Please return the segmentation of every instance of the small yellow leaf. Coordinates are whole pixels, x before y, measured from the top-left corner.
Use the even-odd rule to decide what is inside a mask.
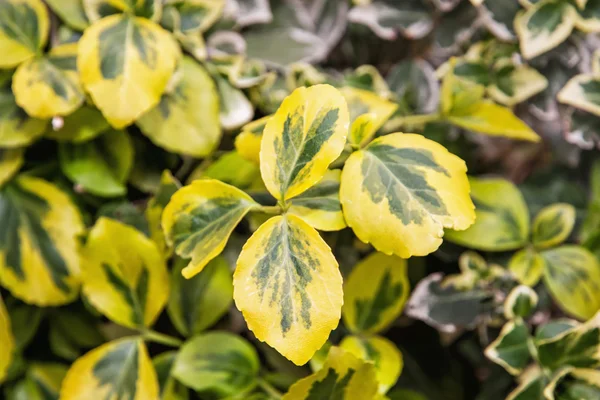
[[[5,377],[13,358],[13,352],[15,349],[15,343],[11,327],[9,316],[2,299],[0,296],[0,342],[3,346],[0,346],[0,383],[2,383]]]

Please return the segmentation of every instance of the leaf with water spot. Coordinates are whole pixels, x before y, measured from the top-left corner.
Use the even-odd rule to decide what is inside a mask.
[[[82,270],[83,292],[86,297],[95,308],[114,322],[130,328],[150,327],[165,305],[169,295],[169,280],[164,258],[153,241],[134,228],[112,219],[101,217],[91,230],[82,253]]]
[[[344,284],[344,306],[342,312],[344,322],[347,328],[356,333],[373,333],[380,332],[392,323],[401,313],[410,291],[407,272],[407,265],[405,260],[394,256],[389,256],[375,251],[357,264],[354,268]]]
[[[222,252],[233,230],[247,213],[258,205],[252,198],[242,191],[232,186],[213,179],[195,181],[179,190],[172,196],[162,215],[162,225],[167,243],[174,248],[176,254],[183,258],[192,260],[181,272],[187,278],[191,278],[202,270],[208,262]]]
[[[2,383],[5,377],[13,358],[13,353],[15,346],[15,340],[12,333],[11,324],[8,313],[3,302],[2,297],[0,297],[0,343],[3,343],[0,347],[0,383]]]
[[[245,244],[239,257],[234,275],[234,297],[237,308],[241,310],[248,325],[258,339],[267,343],[296,364],[304,365],[326,341],[331,331],[338,325],[343,300],[342,279],[337,263],[329,247],[314,229],[300,218],[294,215],[272,217],[260,227]]]
[[[157,376],[145,345],[141,339],[136,337],[128,337],[107,343],[87,353],[72,364],[63,382],[60,394],[60,400],[87,400],[91,399],[114,400],[159,400],[159,390]]]
[[[372,244],[378,251],[407,258],[413,255],[422,256],[435,251],[441,244],[445,228],[466,229],[473,223],[475,216],[473,203],[469,197],[469,184],[464,161],[447,151],[443,146],[420,135],[396,133],[378,138],[363,150],[353,153],[346,162],[342,175],[340,196],[346,221],[361,241]]]
[[[321,180],[330,164],[340,155],[344,147],[349,124],[348,110],[344,98],[338,90],[329,85],[316,85],[309,88],[298,88],[285,99],[277,111],[269,120],[264,128],[260,155],[261,174],[268,190],[277,200],[287,200],[300,194]]]
[[[552,247],[560,244],[566,240],[570,234],[575,224],[576,213],[575,208],[571,204],[563,203],[557,203],[546,207],[539,212],[533,222],[532,229],[532,242],[537,249]]]

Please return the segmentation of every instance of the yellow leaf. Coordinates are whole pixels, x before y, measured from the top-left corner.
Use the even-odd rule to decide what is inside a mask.
[[[342,211],[339,197],[339,193],[341,174],[341,170],[328,170],[320,181],[315,185],[290,201],[291,205],[287,213],[297,215],[314,228],[324,231],[335,231],[343,229],[346,225]]]
[[[533,287],[538,283],[544,271],[544,260],[540,255],[540,254],[529,248],[525,248],[514,254],[509,261],[508,268],[521,284]]]
[[[283,400],[306,400],[331,398],[331,393],[337,393],[340,400],[375,400],[378,395],[377,390],[378,386],[375,368],[372,363],[363,361],[338,347],[332,347],[323,368],[315,373],[294,383],[283,397]]]
[[[162,215],[165,207],[166,207],[172,196],[181,186],[180,182],[174,177],[169,170],[165,170],[162,174],[159,187],[153,197],[148,202],[145,214],[147,220],[151,238],[156,244],[161,253],[167,258],[172,254],[166,243],[161,224]]]
[[[330,249],[316,231],[300,218],[293,215],[272,217],[260,227],[245,244],[239,257],[234,275],[234,299],[237,307],[243,314],[249,328],[259,340],[264,341],[297,365],[304,365],[326,341],[331,331],[338,325],[343,301],[342,280],[337,263]]]
[[[49,19],[46,7],[41,0],[5,0],[0,3],[0,55],[0,68],[11,68],[32,57],[40,50],[45,47],[49,28]]]
[[[18,171],[23,163],[23,154],[24,152],[22,148],[17,148],[13,149],[0,149],[0,188],[15,175]]]
[[[3,302],[2,297],[0,297],[0,343],[3,343],[0,347],[0,383],[2,383],[5,377],[13,358],[13,352],[15,349],[15,343],[11,327],[9,316]]]
[[[190,278],[200,272],[208,262],[222,252],[232,231],[247,213],[257,205],[252,198],[242,191],[234,187],[213,179],[195,181],[179,190],[172,196],[162,215],[162,227],[168,244],[173,247],[176,253],[183,258],[192,258],[188,265],[182,272],[186,278]]]
[[[221,135],[219,116],[219,99],[214,82],[200,64],[188,57],[184,57],[181,63],[181,76],[171,93],[163,95],[160,104],[143,115],[137,122],[143,133],[147,136],[157,145],[169,151],[199,157],[203,157],[212,153],[218,145]]]
[[[114,127],[121,128],[131,123],[153,107],[158,104],[180,56],[179,46],[169,33],[156,24],[144,18],[121,15],[112,15],[96,22],[86,30],[79,42],[77,65],[83,86],[90,94],[95,104]]]
[[[82,256],[82,270],[83,292],[92,305],[114,322],[130,328],[150,327],[165,305],[169,295],[169,279],[164,258],[154,243],[135,228],[102,216],[90,231]]]
[[[78,295],[80,267],[78,238],[84,231],[84,226],[78,210],[69,197],[54,185],[41,179],[25,175],[20,175],[5,186],[0,192],[0,276],[0,283],[16,297],[28,303],[40,306],[61,305],[75,300]]]
[[[260,170],[258,165],[240,156],[236,150],[232,150],[224,153],[209,165],[200,164],[190,175],[187,180],[188,184],[198,179],[215,179],[234,186],[243,190],[251,188],[254,189],[255,184],[262,181],[260,175]]]
[[[92,399],[137,400],[159,400],[159,390],[156,373],[145,345],[141,339],[134,337],[130,337],[110,342],[94,349],[75,361],[69,370],[63,382],[60,394],[60,400],[88,400]]]
[[[0,115],[0,146],[13,148],[27,145],[33,142],[43,134],[49,121],[31,118],[16,104],[15,98],[10,87],[0,88],[0,106],[3,112]]]
[[[361,241],[371,244],[380,251],[406,258],[413,255],[424,256],[434,251],[441,245],[444,228],[467,229],[475,219],[474,207],[469,197],[469,184],[464,161],[447,151],[443,146],[419,135],[396,133],[378,138],[363,150],[353,153],[347,161],[343,169],[340,196],[346,221]]]
[[[410,291],[407,273],[407,264],[405,260],[394,256],[389,256],[375,251],[357,264],[344,284],[344,306],[342,310],[345,324],[349,330],[355,333],[376,333],[381,331],[391,324],[401,313]]]
[[[562,243],[567,239],[575,224],[576,214],[575,207],[567,203],[556,203],[542,209],[537,215],[533,222],[532,231],[532,242],[537,249],[552,247]]]
[[[309,88],[298,88],[284,100],[279,109],[266,124],[261,145],[261,173],[267,189],[276,199],[284,201],[300,194],[318,182],[326,172],[328,167],[341,153],[344,147],[349,123],[348,111],[345,100],[338,90],[328,85],[316,85]]]
[[[235,139],[235,147],[239,154],[246,159],[254,162],[259,165],[260,161],[260,151],[263,131],[266,124],[273,115],[268,115],[243,126],[241,131]]]

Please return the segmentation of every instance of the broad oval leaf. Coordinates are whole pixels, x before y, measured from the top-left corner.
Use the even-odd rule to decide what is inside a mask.
[[[158,104],[180,56],[180,49],[170,34],[154,23],[144,18],[118,15],[113,15],[96,22],[85,30],[84,34],[79,42],[77,64],[83,86],[90,94],[95,104],[114,128],[121,128],[131,123],[153,107]]]
[[[15,348],[15,342],[11,328],[11,324],[8,313],[3,302],[2,297],[0,297],[0,343],[3,343],[0,347],[0,383],[2,383],[5,377],[13,358],[13,352]]]
[[[499,335],[485,350],[486,357],[504,368],[512,375],[517,375],[529,364],[531,357],[528,345],[529,334],[529,330],[526,324],[521,320],[507,322],[502,329]]]
[[[600,117],[600,78],[597,78],[592,75],[584,75],[577,75],[569,81],[557,95],[557,99],[561,102],[583,110]]]
[[[12,87],[17,104],[25,110],[30,116],[43,119],[58,116],[67,115],[75,111],[83,102],[85,97],[79,81],[77,69],[77,42],[56,46],[45,57],[37,57],[26,61],[18,67],[13,77]]]
[[[231,333],[216,331],[193,337],[182,346],[175,361],[172,372],[175,378],[187,386],[197,391],[211,391],[221,396],[230,396],[243,393],[253,385],[258,376],[260,365],[256,350],[244,339]]]
[[[600,308],[600,266],[596,257],[588,250],[583,247],[574,245],[565,245],[554,249],[547,250],[541,253],[545,261],[544,282],[559,306],[568,313],[584,320],[592,317]]]
[[[532,287],[538,283],[544,272],[545,263],[543,257],[534,250],[528,247],[519,251],[512,256],[509,261],[508,268],[520,283]]]
[[[195,181],[179,190],[172,196],[162,215],[162,225],[167,243],[174,248],[176,254],[183,258],[191,259],[188,265],[182,270],[182,274],[188,279],[200,272],[208,262],[222,252],[232,231],[250,210],[258,206],[251,197],[242,191],[234,187],[213,179]]]
[[[107,343],[89,352],[77,360],[70,368],[63,382],[60,394],[60,400],[118,399],[137,400],[159,400],[159,390],[156,373],[145,345],[141,339],[136,337],[129,337]]]
[[[24,150],[21,148],[17,148],[13,149],[0,149],[0,187],[2,186],[14,176],[22,166],[24,160],[23,156]]]
[[[234,297],[237,308],[242,312],[249,328],[259,340],[264,341],[297,365],[304,365],[326,341],[331,331],[338,325],[343,301],[342,279],[337,262],[329,247],[313,228],[296,215],[274,216],[258,228],[245,244],[239,257],[234,275]]]
[[[131,328],[139,328],[151,326],[167,302],[169,294],[169,280],[165,262],[163,256],[153,242],[136,229],[116,221],[101,216],[91,230],[82,254],[83,269],[82,273],[83,293],[92,305],[103,314],[116,323]]]
[[[171,283],[172,293],[169,299],[168,312],[171,320],[176,328],[182,335],[187,337],[201,332],[215,324],[218,320],[226,314],[233,301],[233,292],[232,275],[227,262],[223,257],[217,256],[198,274],[188,279],[183,278],[181,271],[186,266],[187,262],[178,258],[174,265],[171,277]]]
[[[389,256],[375,251],[357,264],[352,271],[344,285],[344,305],[342,311],[344,322],[350,331],[357,333],[373,333],[380,332],[392,323],[401,313],[410,291],[406,260],[393,256]]]
[[[40,306],[60,305],[73,301],[78,294],[80,265],[78,237],[83,234],[84,228],[80,213],[69,197],[54,185],[41,179],[25,175],[20,175],[5,186],[0,192],[0,278],[0,283],[16,297],[28,303]]]
[[[153,358],[153,365],[156,372],[160,391],[160,400],[189,400],[189,390],[173,376],[173,368],[178,352],[176,351],[167,351]]]
[[[572,32],[577,16],[577,11],[570,3],[557,0],[544,0],[537,3],[525,11],[517,14],[514,23],[515,30],[519,39],[521,51],[522,55],[527,59],[531,59],[544,53],[562,43]]]
[[[181,63],[181,76],[171,93],[165,94],[157,106],[143,115],[137,122],[143,133],[151,139],[156,145],[173,152],[199,157],[203,157],[212,153],[219,142],[221,134],[219,119],[219,98],[214,84],[210,76],[200,64],[188,57],[184,57]]]
[[[124,195],[127,191],[126,182],[133,165],[134,153],[132,141],[125,131],[110,129],[98,137],[83,143],[73,143],[65,142],[59,144],[59,159],[62,170],[67,177],[87,191],[95,195],[103,197],[112,197]]]
[[[378,395],[378,385],[375,367],[372,362],[365,362],[338,347],[331,347],[327,359],[322,369],[307,377],[299,380],[291,386],[288,392],[283,396],[283,400],[320,400],[334,397],[341,400],[375,400]]]
[[[556,246],[566,240],[571,232],[575,224],[576,211],[572,205],[565,203],[557,203],[544,208],[537,215],[533,222],[532,229],[532,243],[538,248],[546,248]]]
[[[295,197],[290,201],[291,205],[287,212],[291,214],[297,215],[310,225],[316,229],[324,231],[335,231],[340,230],[346,227],[346,223],[343,214],[339,198],[339,194],[341,175],[341,170],[328,170],[319,182],[301,194]]]
[[[340,196],[346,221],[361,241],[372,244],[377,250],[405,258],[415,255],[422,256],[434,251],[441,245],[444,228],[466,229],[473,223],[475,216],[473,203],[469,197],[469,184],[464,161],[447,151],[443,146],[420,135],[396,133],[378,138],[363,150],[353,153],[346,162],[342,175]]]
[[[528,208],[522,195],[518,188],[509,181],[498,178],[478,178],[470,177],[471,197],[475,206],[476,219],[474,225],[463,231],[447,231],[446,240],[474,249],[486,251],[503,251],[521,248],[527,243],[530,228]]]
[[[26,112],[17,105],[14,95],[9,87],[0,88],[0,146],[13,148],[27,145],[33,142],[43,134],[48,124],[48,121],[29,117]]]
[[[49,19],[46,7],[41,0],[7,0],[0,2],[0,53],[2,56],[0,59],[0,68],[8,68],[15,67],[22,62],[32,57],[45,46],[48,34],[49,26]]]
[[[365,361],[372,362],[375,367],[379,384],[379,393],[386,393],[397,381],[403,368],[403,360],[402,355],[394,343],[384,337],[376,336],[370,337],[350,336],[346,336],[340,344],[341,348],[359,358]]]
[[[153,197],[148,202],[145,214],[151,239],[155,242],[158,248],[167,259],[171,254],[171,252],[167,245],[161,223],[164,210],[174,193],[181,188],[180,182],[173,176],[169,170],[164,170],[161,176],[160,183]]]
[[[315,184],[323,177],[330,163],[334,161],[343,150],[349,125],[348,111],[345,100],[338,90],[328,85],[316,85],[309,88],[298,88],[284,100],[277,112],[270,118],[265,127],[261,147],[261,174],[268,190],[278,200],[285,201],[302,193]]]
[[[54,13],[58,15],[62,21],[72,28],[78,31],[82,31],[89,26],[89,22],[85,13],[82,0],[46,0],[46,2]]]

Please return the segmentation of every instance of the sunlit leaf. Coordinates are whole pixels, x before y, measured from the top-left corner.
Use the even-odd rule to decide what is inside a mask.
[[[546,248],[558,245],[567,239],[575,224],[576,209],[572,205],[565,203],[559,203],[546,207],[539,212],[533,222],[532,229],[532,243],[538,248]]]
[[[9,316],[1,297],[0,298],[0,342],[3,344],[0,347],[0,383],[2,383],[5,377],[9,367],[12,361],[15,344],[11,327]]]
[[[243,157],[258,164],[260,163],[260,150],[263,131],[267,122],[271,117],[271,115],[261,118],[243,126],[240,133],[236,136],[235,143],[235,147],[239,154]]]
[[[235,149],[234,151],[226,152],[208,166],[200,164],[188,177],[188,182],[192,182],[197,179],[215,179],[234,186],[241,189],[249,189],[255,182],[260,181],[260,169],[257,164],[242,157]]]
[[[531,359],[531,355],[528,346],[529,330],[526,324],[521,320],[507,322],[502,329],[499,335],[485,350],[485,354],[489,359],[505,368],[511,375],[517,375],[527,366]]]
[[[542,256],[534,250],[530,248],[526,248],[519,251],[512,256],[509,261],[508,268],[520,283],[532,287],[538,283],[544,272],[544,268],[545,264]]]
[[[560,102],[583,110],[600,117],[600,78],[597,78],[591,75],[577,75],[569,81],[562,90],[558,93],[557,97]]]
[[[162,215],[165,208],[173,195],[181,186],[178,180],[166,169],[161,176],[160,184],[155,194],[148,202],[145,215],[147,221],[151,239],[155,242],[159,250],[167,257],[171,254],[167,245],[161,224],[162,220]]]
[[[234,297],[236,305],[242,312],[249,328],[259,340],[266,342],[297,365],[305,364],[326,341],[330,332],[338,325],[343,300],[342,281],[337,262],[328,246],[314,229],[298,217],[293,215],[273,217],[261,226],[246,243],[238,259],[234,277]]]
[[[17,105],[14,95],[9,87],[0,88],[0,146],[5,147],[17,147],[27,145],[33,142],[43,134],[48,124],[48,121],[29,117],[26,112]]]
[[[22,148],[17,148],[13,149],[0,149],[0,187],[12,178],[18,171],[21,167],[23,163],[23,154],[24,152]]]

